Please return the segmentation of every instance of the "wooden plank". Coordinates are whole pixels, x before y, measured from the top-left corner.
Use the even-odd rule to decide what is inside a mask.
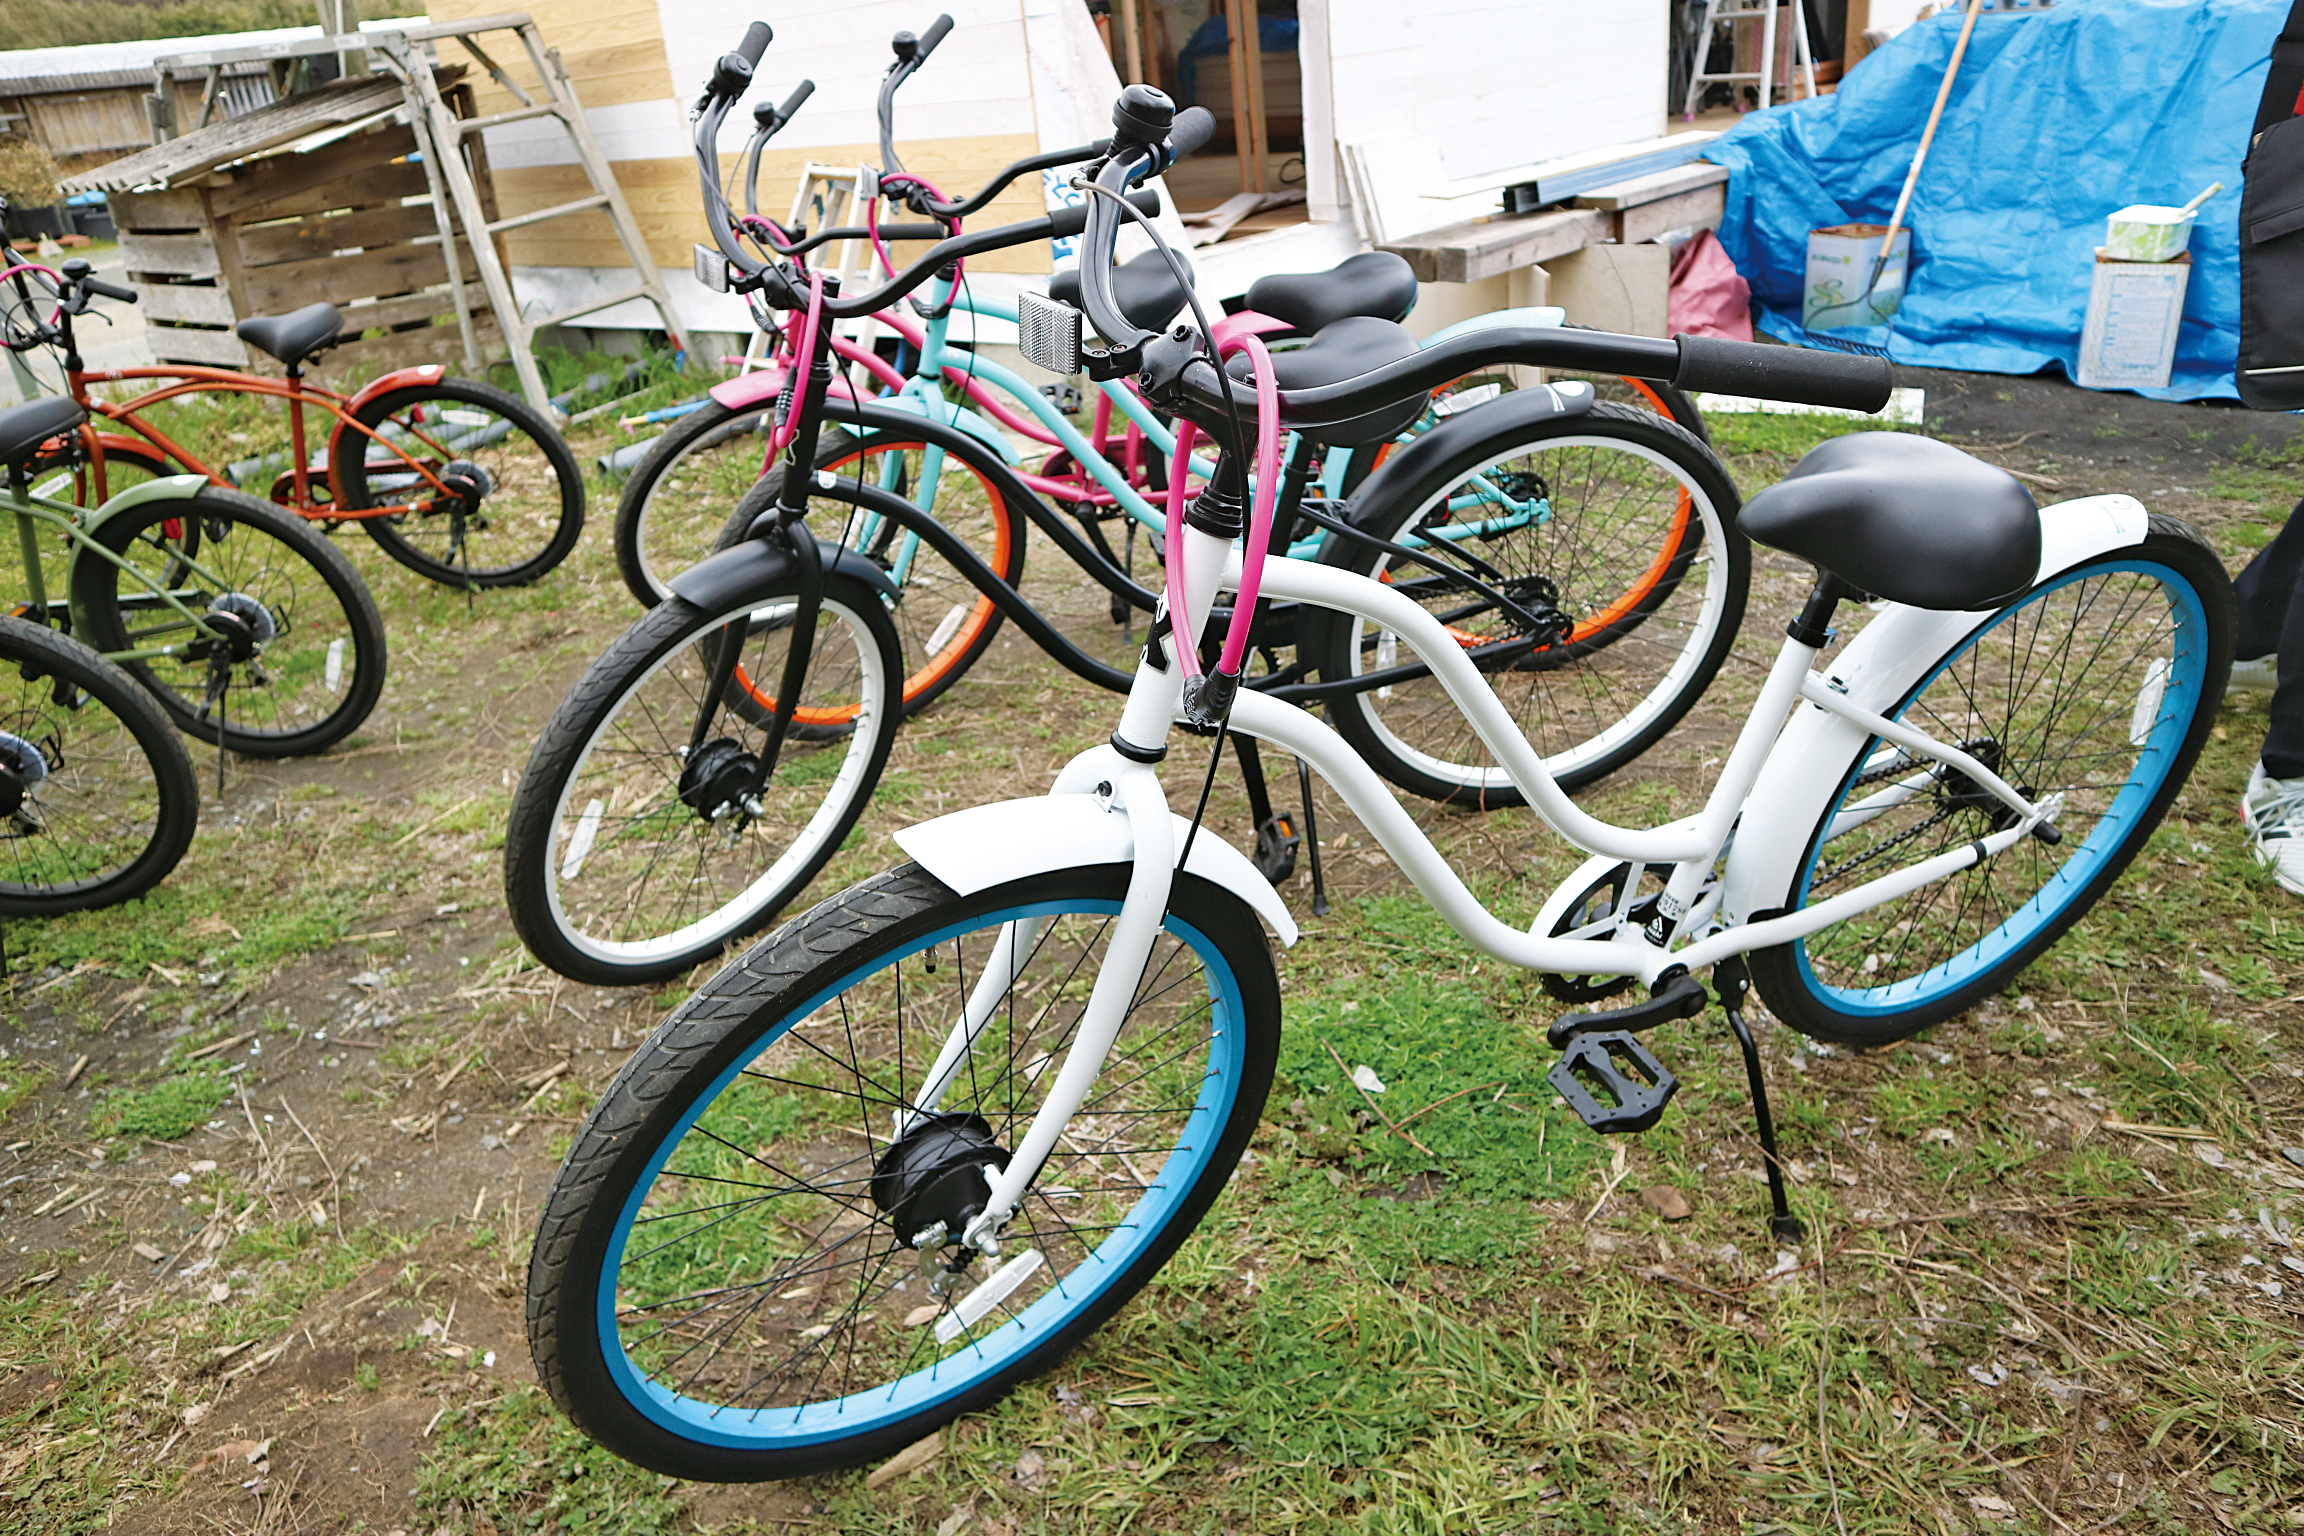
[[[266,314],[292,309],[323,298],[341,305],[355,299],[404,293],[446,282],[446,264],[439,245],[385,247],[345,258],[332,256],[249,269],[245,273],[247,294],[245,314]]]
[[[1725,183],[1729,176],[1726,167],[1703,161],[1693,161],[1684,165],[1644,175],[1579,195],[1574,200],[1574,206],[1619,211]]]
[[[1550,212],[1505,217],[1450,226],[1403,241],[1378,246],[1407,258],[1420,281],[1471,282],[1540,263],[1612,237],[1612,216],[1598,210],[1567,209]]]
[[[420,237],[437,235],[434,213],[429,205],[393,205],[361,211],[308,215],[293,221],[253,225],[243,222],[237,225],[242,261],[251,269],[286,261],[303,260],[355,249],[369,249],[406,243]]]
[[[64,182],[65,191],[122,190],[146,184],[180,184],[214,167],[285,144],[328,127],[352,122],[399,103],[400,87],[390,76],[332,82],[317,90],[164,142]]]
[[[463,353],[460,330],[453,324],[346,343],[321,355],[318,368],[324,376],[337,378],[363,372],[371,375],[384,369],[430,363],[448,364],[456,371],[462,371]],[[506,355],[501,331],[491,322],[484,324],[475,316],[475,330],[483,357]]]
[[[149,347],[157,361],[168,363],[190,363],[211,366],[244,367],[251,358],[251,351],[229,331],[207,330],[166,326],[147,326],[145,333]]]
[[[570,75],[581,83],[580,101],[588,108],[663,100],[693,90],[693,83],[674,82],[663,41],[658,8],[636,7],[627,0],[531,0],[523,9],[533,16],[547,44],[559,52]],[[495,31],[476,40],[524,88],[541,99],[543,94],[516,35]],[[427,11],[435,28],[500,13],[501,0],[428,0]],[[519,104],[474,66],[475,85],[482,112],[503,111]],[[442,38],[435,47],[443,61],[469,58],[456,42]]]
[[[686,271],[703,223],[697,168],[691,158],[614,161],[612,170],[657,265]],[[629,263],[605,213],[591,213],[508,232],[501,238],[509,264],[627,268]],[[906,167],[945,187],[980,185],[1013,160],[1036,153],[1040,145],[1031,134],[922,141],[904,148]],[[497,167],[490,180],[503,217],[573,200],[591,191],[579,164]],[[878,161],[877,145],[855,144],[780,149],[772,143],[764,153],[760,181],[764,205],[784,206],[810,160],[849,167]],[[1045,212],[1038,181],[1022,177],[969,223],[981,229],[1039,216]],[[969,270],[1038,273],[1050,271],[1049,246],[1041,243],[996,251],[970,261]],[[723,157],[723,172],[735,167],[737,156]]]
[[[455,314],[453,300],[446,287],[400,297],[341,306],[346,333],[353,333],[392,328]]]
[[[153,235],[123,232],[121,242],[126,271],[132,283],[146,276],[167,276],[209,278],[219,275],[220,267],[214,241],[205,235]]]
[[[107,203],[120,230],[159,231],[201,228],[203,217],[198,191],[188,188],[173,188],[154,192],[119,192],[108,194]]]
[[[348,174],[341,182],[324,182],[268,203],[246,216],[268,221],[350,207],[394,205],[406,198],[427,195],[429,188],[420,163],[376,164],[364,171]]]
[[[414,135],[404,126],[386,130],[359,134],[306,154],[279,154],[230,171],[231,184],[211,193],[210,208],[215,217],[229,217],[264,208],[267,218],[354,204],[373,204],[410,193],[384,194],[369,181],[392,162],[415,151]],[[274,209],[273,204],[288,202],[321,187],[333,187],[335,200]],[[389,167],[413,172],[416,192],[424,189],[421,166]]]
[[[139,311],[148,322],[177,321],[230,327],[238,317],[233,313],[229,294],[221,287],[180,284],[145,284],[140,287]]]
[[[1628,245],[1651,241],[1672,230],[1687,228],[1717,229],[1724,215],[1726,186],[1722,183],[1696,188],[1673,197],[1629,208],[1616,215],[1619,222],[1617,237],[1619,243]]]

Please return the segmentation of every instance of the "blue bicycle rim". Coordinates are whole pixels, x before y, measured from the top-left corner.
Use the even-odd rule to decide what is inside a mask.
[[[1971,945],[1922,972],[1876,988],[1854,989],[1828,985],[1813,972],[1804,939],[1797,950],[1801,979],[1811,993],[1845,1014],[1868,1017],[1889,1016],[1920,1008],[1964,986],[2023,947],[2057,919],[2123,845],[2172,772],[2205,691],[2207,665],[2206,612],[2197,591],[2171,567],[2139,558],[2092,563],[2067,573],[2006,610],[1942,660],[1910,694],[1906,709],[1945,671],[2012,616],[2074,582],[2125,572],[2153,577],[2172,598],[2176,624],[2171,662],[2156,720],[2140,746],[2130,775],[2087,838],[2023,905]],[[1805,905],[1819,847],[1803,869],[1794,909]],[[1829,826],[1850,792],[1844,787],[1820,825]]]
[[[944,1359],[901,1378],[846,1396],[796,1407],[737,1409],[683,1396],[642,1375],[622,1346],[615,1318],[615,1284],[635,1218],[668,1159],[733,1080],[791,1026],[861,979],[959,935],[1023,917],[1119,912],[1119,901],[1059,900],[1026,903],[949,925],[838,979],[787,1012],[785,1022],[719,1076],[663,1140],[622,1209],[604,1259],[595,1316],[604,1360],[624,1400],[657,1425],[689,1441],[743,1450],[787,1449],[866,1434],[929,1411],[1002,1372],[1062,1329],[1068,1320],[1093,1304],[1162,1233],[1213,1157],[1232,1112],[1246,1064],[1239,983],[1212,941],[1171,912],[1163,926],[1196,954],[1214,986],[1209,1059],[1200,1095],[1183,1122],[1178,1144],[1126,1222],[1019,1316]]]

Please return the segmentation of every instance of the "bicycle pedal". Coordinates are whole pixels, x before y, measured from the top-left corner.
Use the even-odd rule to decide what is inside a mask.
[[[1708,998],[1701,981],[1684,971],[1659,985],[1647,1000],[1620,1009],[1572,1013],[1562,1016],[1547,1029],[1548,1043],[1559,1049],[1568,1049],[1571,1041],[1588,1031],[1605,1030],[1612,1033],[1642,1030],[1683,1018],[1694,1017],[1704,1011]]]
[[[1253,863],[1269,882],[1277,884],[1291,877],[1294,872],[1302,839],[1288,816],[1275,814],[1266,818],[1256,829]]]
[[[1678,1088],[1677,1079],[1632,1034],[1620,1030],[1578,1034],[1546,1076],[1549,1084],[1589,1128],[1604,1134],[1643,1131],[1656,1123]]]

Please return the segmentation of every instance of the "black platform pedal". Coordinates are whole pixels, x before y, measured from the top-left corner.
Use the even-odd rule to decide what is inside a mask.
[[[1260,873],[1275,885],[1290,878],[1294,873],[1302,838],[1286,815],[1275,813],[1259,824],[1256,830],[1253,862]]]
[[[1589,1031],[1629,1032],[1643,1030],[1702,1013],[1709,999],[1704,987],[1694,976],[1684,971],[1660,979],[1647,1001],[1619,1009],[1566,1014],[1548,1028],[1548,1042],[1558,1049],[1567,1049],[1572,1040]]]
[[[1604,1134],[1642,1131],[1657,1123],[1678,1086],[1676,1078],[1632,1034],[1620,1030],[1578,1034],[1548,1074],[1547,1081],[1589,1127]]]

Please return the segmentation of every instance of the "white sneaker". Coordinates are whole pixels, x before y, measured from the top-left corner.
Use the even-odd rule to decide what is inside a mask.
[[[2226,694],[2247,693],[2268,695],[2275,691],[2277,684],[2277,655],[2273,654],[2250,660],[2236,660],[2231,667]]]
[[[2249,833],[2257,861],[2270,867],[2279,886],[2292,893],[2304,896],[2304,778],[2280,779],[2268,778],[2260,761],[2251,774],[2242,798],[2243,824]]]

